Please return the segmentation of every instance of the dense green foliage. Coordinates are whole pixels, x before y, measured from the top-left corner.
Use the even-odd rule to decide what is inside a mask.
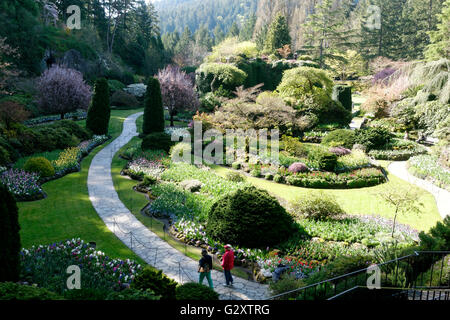
[[[235,90],[239,86],[243,84],[247,76],[245,72],[239,69],[235,66],[230,64],[218,63],[206,63],[202,64],[196,72],[196,84],[199,91],[203,93],[211,92],[215,91],[221,87],[226,90],[230,92]]]
[[[8,191],[6,187],[0,184],[0,240],[2,244],[0,248],[0,282],[7,281],[16,281],[19,279],[20,265],[19,255],[21,244],[19,232],[20,228],[19,224],[18,209],[13,195]]]
[[[136,289],[145,290],[149,289],[153,291],[156,295],[160,295],[161,299],[168,300],[174,300],[176,296],[176,290],[177,283],[169,278],[160,271],[150,266],[147,266],[137,275],[132,283],[132,288]]]
[[[278,14],[270,25],[268,30],[266,39],[264,45],[264,52],[270,54],[275,53],[277,49],[281,48],[286,45],[291,45],[291,38],[289,32],[289,30],[286,19],[282,14]]]
[[[212,238],[220,241],[242,246],[251,247],[264,247],[273,245],[279,243],[288,238],[291,233],[295,230],[292,219],[286,212],[276,199],[271,196],[265,191],[256,189],[255,187],[246,187],[241,190],[234,191],[224,196],[213,205],[208,215],[207,228],[207,232]]]
[[[179,300],[218,300],[219,294],[212,289],[204,285],[198,283],[190,282],[191,283],[186,283],[177,287],[176,290],[176,299]]]
[[[28,285],[24,285],[16,283],[10,282],[0,282],[0,300],[29,300],[33,301],[44,300],[62,300],[62,297],[46,289]]]
[[[86,128],[92,132],[97,135],[107,135],[111,111],[109,101],[109,89],[107,79],[101,78],[96,80],[96,83],[94,89],[94,93],[91,104],[88,111],[86,124]]]
[[[355,143],[355,132],[352,130],[340,129],[329,132],[324,138],[323,138],[321,143],[324,145],[333,147],[340,146],[351,149]]]
[[[352,109],[352,90],[351,86],[347,86],[337,85],[333,87],[333,91],[332,96],[333,100],[340,102],[344,107],[346,109],[350,111],[351,113]]]
[[[160,84],[158,79],[150,77],[147,83],[147,88],[145,96],[144,118],[143,123],[143,133],[147,135],[147,134],[159,132],[163,132],[165,124],[164,119],[164,110],[162,100]]]
[[[292,204],[293,212],[294,210],[295,215],[301,218],[309,218],[318,220],[322,220],[326,219],[331,218],[345,214],[344,210],[340,207],[335,198],[322,192],[320,193],[314,193],[302,198],[300,198]]]
[[[24,166],[24,170],[30,172],[34,172],[38,173],[40,177],[50,177],[54,175],[55,174],[55,170],[50,161],[43,157],[35,157],[37,158],[32,158],[28,159]]]
[[[169,152],[170,148],[173,146],[174,142],[171,141],[171,136],[164,132],[155,132],[144,136],[144,137],[142,141],[142,150],[163,150],[167,152]]]

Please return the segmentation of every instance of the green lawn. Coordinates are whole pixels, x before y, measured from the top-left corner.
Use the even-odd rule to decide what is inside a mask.
[[[46,244],[67,239],[79,237],[86,241],[96,241],[98,249],[115,258],[132,258],[143,264],[146,263],[128,249],[113,233],[109,231],[94,209],[89,199],[87,185],[87,177],[90,164],[95,154],[105,146],[99,146],[87,157],[82,162],[82,168],[80,172],[70,174],[60,179],[43,184],[43,188],[49,197],[39,201],[18,203],[19,211],[19,220],[21,228],[21,239],[23,247],[40,244]],[[123,121],[126,117],[142,110],[140,108],[135,110],[112,110],[109,133],[113,138],[108,143],[121,134]],[[83,124],[84,120],[77,123]]]
[[[394,208],[379,198],[376,194],[387,187],[388,184],[401,189],[409,190],[409,188],[419,189],[410,183],[388,174],[389,182],[374,187],[346,190],[333,190],[327,189],[323,190],[303,188],[281,184],[254,177],[247,177],[247,180],[259,188],[265,189],[275,196],[283,200],[292,201],[298,197],[302,197],[310,193],[316,193],[322,191],[329,193],[336,197],[337,201],[348,214],[377,215],[392,219],[394,215]],[[421,214],[399,215],[398,220],[400,223],[407,224],[418,230],[426,231],[441,220],[434,198],[430,193],[420,188],[421,195],[420,200],[424,205]],[[223,176],[232,169],[218,166],[213,166],[215,172]],[[388,162],[379,161],[386,169]]]

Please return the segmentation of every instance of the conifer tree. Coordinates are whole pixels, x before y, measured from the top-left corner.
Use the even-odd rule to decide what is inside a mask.
[[[100,78],[96,80],[94,88],[94,94],[88,111],[86,123],[86,128],[96,135],[107,135],[109,126],[110,114],[111,113],[109,101],[109,88],[107,80],[104,78]]]
[[[286,18],[282,15],[278,14],[270,25],[268,29],[267,36],[264,45],[264,52],[268,54],[275,53],[277,49],[281,48],[285,45],[291,45],[291,38],[289,33],[289,29]]]
[[[145,103],[143,121],[143,131],[144,135],[157,132],[164,132],[165,123],[164,114],[164,110],[162,100],[160,83],[158,79],[153,77],[150,77],[147,84],[147,89],[145,97]]]

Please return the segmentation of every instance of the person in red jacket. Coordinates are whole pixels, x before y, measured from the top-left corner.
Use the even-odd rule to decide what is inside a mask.
[[[232,250],[232,246],[228,244],[224,246],[225,250],[225,252],[222,258],[222,264],[221,264],[223,268],[226,282],[224,285],[227,286],[233,285],[233,279],[231,273],[232,268],[233,270],[234,264],[234,253]]]

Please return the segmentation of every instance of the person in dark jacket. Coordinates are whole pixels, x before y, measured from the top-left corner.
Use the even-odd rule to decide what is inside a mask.
[[[222,258],[222,265],[224,272],[226,283],[223,285],[228,286],[233,285],[233,279],[231,273],[232,268],[233,270],[234,264],[234,253],[232,249],[231,245],[228,244],[224,246],[225,250],[225,252]]]
[[[202,249],[202,257],[199,261],[199,283],[202,284],[205,277],[206,277],[210,288],[213,289],[213,284],[211,276],[211,270],[213,269],[212,258],[212,257],[208,254],[206,249]]]

